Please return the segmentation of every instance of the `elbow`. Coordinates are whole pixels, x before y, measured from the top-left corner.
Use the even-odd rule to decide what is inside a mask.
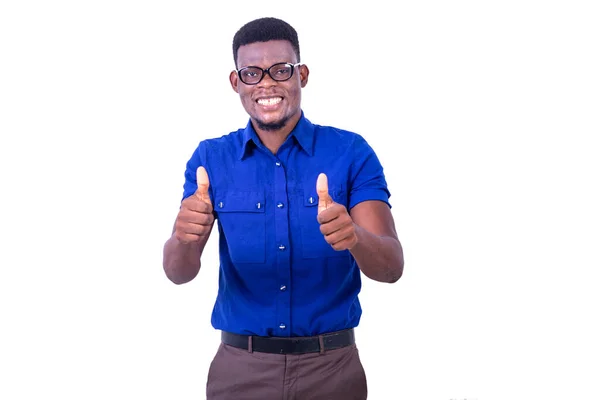
[[[182,285],[192,280],[190,279],[184,279],[181,277],[172,276],[167,274],[167,277],[173,284],[178,285]]]
[[[167,274],[167,277],[170,281],[176,285],[181,285],[189,282],[193,280],[194,278],[194,276],[190,277],[179,276]]]
[[[402,276],[403,272],[403,268],[402,267],[390,274],[390,276],[388,280],[388,283],[392,284],[393,283],[397,283],[395,282],[399,281]]]
[[[390,283],[394,283],[398,281],[399,281],[403,274],[404,268],[404,261],[402,257],[400,260],[399,260],[390,268],[387,282]]]
[[[191,269],[171,268],[168,264],[164,264],[163,269],[166,276],[171,282],[177,285],[181,285],[189,282],[193,280],[199,272],[199,268],[197,269]]]
[[[402,246],[397,238],[396,240],[397,248],[393,257],[390,261],[390,266],[388,270],[388,278],[387,283],[393,283],[399,281],[403,274],[404,268],[404,254]]]

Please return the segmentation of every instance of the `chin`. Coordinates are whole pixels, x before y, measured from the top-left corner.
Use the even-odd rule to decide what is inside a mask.
[[[264,118],[258,117],[254,119],[258,127],[262,130],[269,131],[276,131],[282,129],[288,121],[289,121],[290,117],[270,118]]]
[[[257,118],[256,122],[258,126],[261,130],[268,131],[277,131],[283,128],[284,127],[287,120],[282,120],[266,122],[262,120],[258,119]]]

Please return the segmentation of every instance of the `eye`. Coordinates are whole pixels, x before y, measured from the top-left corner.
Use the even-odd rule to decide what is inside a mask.
[[[284,66],[281,67],[277,68],[275,72],[278,75],[285,76],[289,74],[291,68]]]

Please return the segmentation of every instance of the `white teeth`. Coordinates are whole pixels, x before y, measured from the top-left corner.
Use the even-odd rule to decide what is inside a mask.
[[[258,104],[268,106],[277,104],[281,102],[283,98],[279,97],[274,97],[276,98],[261,99],[257,100]]]

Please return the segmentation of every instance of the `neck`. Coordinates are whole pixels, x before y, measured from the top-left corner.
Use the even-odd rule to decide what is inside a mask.
[[[254,129],[262,143],[266,147],[274,154],[276,154],[278,150],[298,123],[301,114],[299,114],[290,119],[279,129],[270,129],[253,120],[252,122]]]
[[[263,145],[268,149],[274,154],[276,154],[278,150],[285,141],[290,132],[285,133],[281,132],[265,131],[257,131],[257,134]]]

